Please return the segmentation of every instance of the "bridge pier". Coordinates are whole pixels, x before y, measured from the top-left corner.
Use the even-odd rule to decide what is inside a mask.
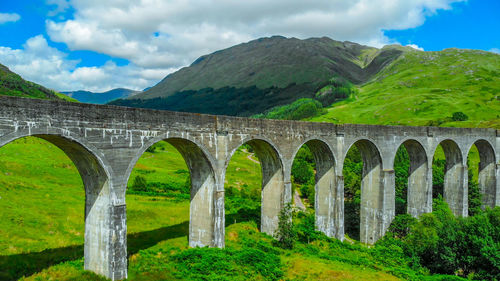
[[[247,143],[252,146],[260,162],[262,171],[261,211],[261,231],[272,236],[274,235],[278,227],[280,211],[287,202],[291,202],[291,194],[287,194],[287,189],[291,190],[291,185],[289,180],[285,185],[284,170],[282,160],[275,149],[268,143],[262,140],[252,140]]]
[[[416,218],[424,213],[428,213],[432,211],[432,164],[429,165],[426,153],[422,146],[417,141],[406,141],[404,144],[406,150],[409,156],[410,163],[409,172],[407,194],[407,213]]]
[[[461,152],[457,144],[450,140],[446,140],[441,143],[445,156],[446,160],[444,180],[444,186],[443,195],[444,199],[448,204],[454,215],[458,217],[464,217],[468,216],[468,170],[466,165],[464,165]]]
[[[482,207],[483,209],[487,207],[494,208],[497,204],[497,200],[499,200],[497,192],[499,191],[498,185],[498,178],[497,174],[499,173],[498,169],[499,165],[496,165],[494,152],[490,144],[484,140],[480,140],[474,143],[478,149],[480,161],[479,163],[478,180],[479,189],[482,196]]]
[[[329,237],[337,237],[339,232],[339,219],[335,219],[340,211],[339,204],[343,203],[339,200],[338,191],[337,178],[335,170],[335,160],[332,152],[325,142],[317,140],[312,140],[305,143],[308,147],[313,155],[316,167],[315,182],[315,198],[314,202],[315,216],[315,224],[316,230],[320,231]]]

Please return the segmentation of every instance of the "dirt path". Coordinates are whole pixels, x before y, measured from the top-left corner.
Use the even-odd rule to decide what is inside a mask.
[[[261,163],[256,159],[253,158],[254,153],[251,153],[246,150],[248,149],[242,149],[242,151],[249,154],[247,157],[247,159],[248,159],[253,162],[259,164]]]
[[[294,203],[295,207],[304,211],[305,209],[306,211],[306,208],[301,199],[299,194],[297,190],[295,190],[294,197]]]

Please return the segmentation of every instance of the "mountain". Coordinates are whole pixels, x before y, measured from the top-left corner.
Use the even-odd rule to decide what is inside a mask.
[[[0,94],[4,95],[35,98],[42,99],[61,99],[71,101],[77,101],[72,99],[54,91],[32,82],[25,80],[17,74],[11,71],[4,65],[0,64]]]
[[[340,123],[362,123],[366,124],[492,127],[500,129],[500,55],[486,51],[452,48],[441,51],[422,51],[398,45],[389,45],[379,49],[350,42],[338,42],[325,37],[302,40],[292,38],[272,37],[259,39],[200,57],[189,66],[169,75],[151,89],[128,99],[114,101],[113,104],[138,107],[205,113],[246,116],[270,112],[278,106],[290,105],[301,98],[311,98],[320,101],[327,110],[315,110],[324,113],[307,120]],[[455,120],[451,117],[454,112],[463,113],[469,118],[465,121]],[[340,98],[323,98],[323,94],[343,92]],[[294,108],[294,106],[278,109],[283,112]],[[357,91],[346,90],[350,83]],[[303,107],[315,105],[302,102]],[[266,116],[282,115],[275,113]]]
[[[88,91],[84,91],[80,90],[81,91],[61,92],[64,94],[81,102],[88,103],[100,104],[104,104],[116,99],[122,98],[126,98],[134,95],[141,92],[123,88],[118,88],[106,92],[100,93],[96,93]]]
[[[303,40],[278,36],[263,38],[241,44],[200,57],[189,66],[169,75],[151,89],[125,100],[114,101],[113,104],[206,113],[247,116],[265,111],[275,106],[290,103],[301,97],[313,97],[316,91],[327,83],[333,77],[342,77],[356,84],[365,82],[409,48],[390,48],[378,49],[350,42],[339,42],[326,37]]]

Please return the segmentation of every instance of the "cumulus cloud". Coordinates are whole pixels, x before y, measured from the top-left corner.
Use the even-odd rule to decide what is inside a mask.
[[[98,92],[120,87],[124,87],[137,90],[141,90],[152,85],[165,76],[165,73],[169,73],[175,70],[166,68],[153,70],[147,69],[131,64],[119,66],[110,60],[103,65],[90,67],[78,67],[79,61],[67,59],[67,54],[49,46],[47,40],[42,35],[38,35],[27,40],[22,49],[13,49],[6,47],[0,47],[0,62],[6,65],[13,71],[19,74],[26,79],[43,85],[58,91],[83,89]]]
[[[176,68],[188,64],[198,57],[216,50],[263,36],[278,35],[302,38],[327,36],[339,40],[348,40],[378,47],[388,43],[397,43],[384,36],[383,30],[412,28],[423,24],[425,18],[440,9],[451,9],[450,4],[461,0],[357,0],[353,1],[333,0],[296,1],[288,0],[254,0],[250,1],[214,0],[148,0],[128,1],[74,0],[70,2],[76,11],[73,19],[59,22],[47,20],[47,32],[52,40],[65,43],[73,50],[90,50],[116,57],[127,59],[136,65],[147,68]]]
[[[21,19],[21,17],[19,14],[15,13],[0,13],[0,24],[1,24],[9,22],[15,22]]]
[[[52,41],[66,44],[70,50],[83,50],[92,51],[129,61],[129,65],[119,66],[110,61],[102,65],[90,67],[78,67],[78,61],[68,60],[67,54],[50,47],[43,35],[28,40],[22,49],[0,48],[0,61],[28,79],[58,90],[72,90],[83,89],[95,91],[102,91],[117,87],[140,89],[153,85],[169,73],[189,64],[201,55],[264,36],[279,35],[301,38],[328,36],[337,40],[347,40],[378,47],[395,42],[384,35],[384,30],[413,28],[424,23],[426,17],[441,9],[451,9],[451,3],[465,0],[314,0],[307,1],[291,0],[259,0],[245,1],[223,0],[139,0],[135,1],[111,0],[45,0],[46,4],[54,7],[45,23],[47,34]],[[5,14],[0,14],[0,24]],[[410,45],[417,49],[421,47]]]
[[[405,46],[410,47],[412,48],[420,51],[424,51],[424,48],[417,46],[419,45],[413,44],[409,44]]]

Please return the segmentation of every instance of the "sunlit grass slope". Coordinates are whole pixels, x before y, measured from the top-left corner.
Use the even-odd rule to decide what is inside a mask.
[[[493,127],[500,128],[500,55],[477,50],[448,49],[438,52],[407,51],[399,58],[377,74],[373,80],[361,86],[359,93],[355,97],[333,105],[329,108],[327,114],[312,118],[311,121],[320,121],[340,123],[350,123],[423,126],[431,124],[443,126],[476,127]],[[470,118],[466,121],[451,121],[452,112],[463,112]]]

